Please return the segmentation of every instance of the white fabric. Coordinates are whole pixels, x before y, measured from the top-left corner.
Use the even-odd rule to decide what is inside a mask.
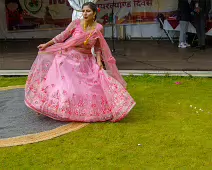
[[[180,25],[178,25],[174,30],[172,27],[168,21],[169,20],[165,20],[164,23],[164,24],[163,28],[168,31],[180,31]],[[188,30],[188,32],[192,33],[196,33],[196,29],[194,27],[191,23],[189,23]]]
[[[163,28],[168,31],[180,31],[180,25],[178,25],[174,30],[172,27],[169,23],[167,19],[166,21],[165,19]],[[189,23],[188,30],[188,32],[192,33],[196,33],[196,30],[194,26],[192,25],[194,24]],[[206,35],[211,36],[212,36],[212,27],[207,33],[206,31]]]
[[[82,19],[83,15],[82,17],[82,12],[79,11],[82,11],[82,5],[87,2],[91,2],[95,3],[98,1],[96,0],[68,0],[70,5],[74,10],[72,16],[72,21],[73,21],[77,19]]]

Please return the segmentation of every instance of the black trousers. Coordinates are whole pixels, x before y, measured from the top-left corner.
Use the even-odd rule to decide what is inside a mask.
[[[198,38],[198,45],[201,46],[205,46],[205,41],[206,35],[205,37],[206,25],[206,17],[202,14],[198,14],[200,15],[196,15],[194,18],[194,23],[195,25]]]

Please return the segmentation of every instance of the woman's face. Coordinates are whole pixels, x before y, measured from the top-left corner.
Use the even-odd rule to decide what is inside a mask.
[[[83,17],[85,21],[93,21],[94,19],[95,14],[93,10],[88,6],[84,6],[82,11],[83,13]]]

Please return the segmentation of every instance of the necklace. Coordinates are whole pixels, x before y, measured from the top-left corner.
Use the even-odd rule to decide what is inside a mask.
[[[88,24],[88,23],[84,21],[83,28],[84,26],[84,30],[85,32],[88,27],[92,27],[93,28],[94,23],[93,25],[94,22],[90,23],[92,24]]]
[[[87,45],[89,42],[89,38],[90,38],[92,34],[94,29],[95,29],[94,25],[92,24],[91,30],[92,30],[89,35],[84,42],[84,45]],[[88,26],[88,25],[85,21],[84,24],[84,31],[86,31],[86,30]]]

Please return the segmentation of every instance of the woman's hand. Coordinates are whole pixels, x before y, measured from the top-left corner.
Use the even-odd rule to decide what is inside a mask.
[[[101,61],[102,60],[97,60],[97,63],[101,71],[103,69],[103,65]]]
[[[49,46],[47,44],[41,44],[36,48],[39,48],[40,50],[44,50]]]
[[[48,47],[54,44],[53,38],[52,40],[51,40],[48,42],[44,44],[40,44],[37,48],[41,49],[39,50],[44,50]]]

